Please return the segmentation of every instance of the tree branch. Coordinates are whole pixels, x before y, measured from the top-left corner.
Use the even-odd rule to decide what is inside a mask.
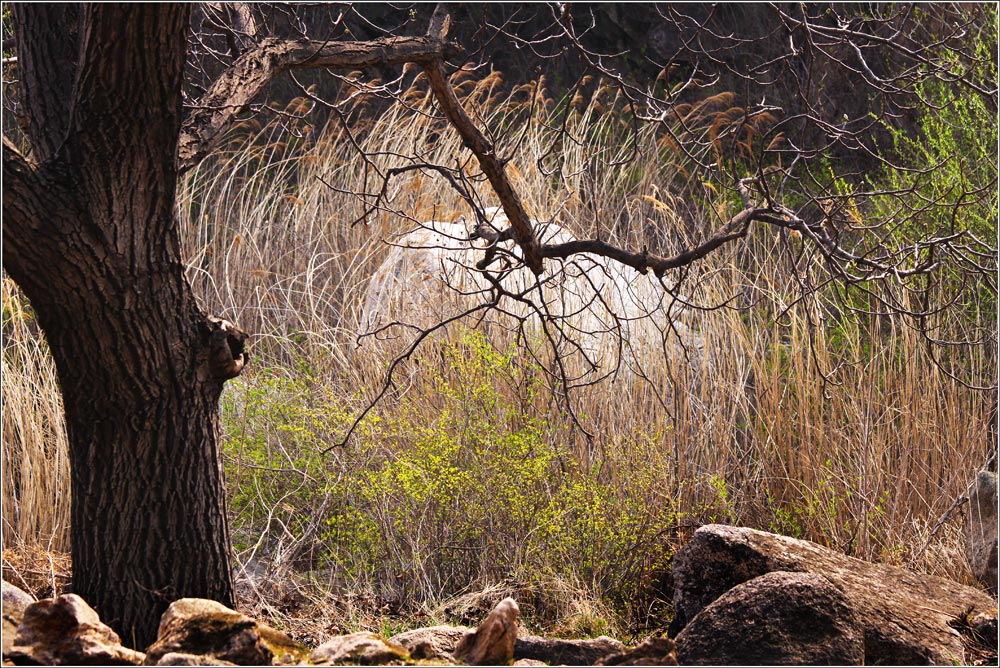
[[[543,271],[543,256],[528,215],[518,195],[506,175],[504,163],[497,157],[494,147],[469,116],[460,102],[447,78],[441,60],[435,60],[425,65],[430,85],[446,117],[461,136],[465,145],[473,152],[497,195],[513,230],[513,237],[523,251],[526,265],[538,276]]]
[[[423,37],[399,37],[360,42],[330,42],[303,40],[266,39],[256,48],[245,53],[212,84],[184,121],[178,145],[179,171],[183,173],[195,165],[213,149],[239,113],[245,109],[268,83],[283,72],[293,69],[318,68],[349,69],[402,64],[411,62],[424,65],[457,55],[462,50],[458,46]]]
[[[744,237],[748,230],[749,224],[755,220],[761,220],[763,215],[771,212],[765,209],[754,208],[741,211],[722,227],[709,239],[700,245],[669,258],[651,254],[644,250],[640,253],[630,252],[600,240],[578,240],[552,245],[546,244],[541,247],[541,257],[564,259],[579,253],[587,253],[608,258],[631,267],[644,274],[651,269],[659,279],[667,270],[687,265],[705,256],[729,241]]]

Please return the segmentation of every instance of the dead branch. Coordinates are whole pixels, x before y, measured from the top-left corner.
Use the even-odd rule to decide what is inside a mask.
[[[507,177],[504,163],[497,155],[493,145],[471,119],[458,99],[447,77],[441,60],[435,60],[424,66],[430,85],[445,115],[462,138],[466,146],[474,153],[497,195],[513,229],[513,237],[524,253],[525,263],[537,276],[543,271],[543,257],[528,215],[519,196]]]
[[[790,226],[793,219],[783,220],[771,209],[750,208],[742,210],[705,242],[669,258],[649,253],[646,249],[639,253],[628,251],[598,239],[573,241],[551,245],[544,245],[541,250],[543,258],[567,258],[575,254],[584,253],[605,257],[631,267],[644,274],[651,269],[658,278],[662,278],[667,270],[686,266],[697,260],[702,258],[726,243],[746,236],[750,224],[755,221],[769,222],[783,227]]]
[[[461,53],[459,46],[423,37],[398,37],[362,42],[325,42],[309,40],[284,40],[272,38],[263,40],[259,46],[243,54],[214,82],[193,108],[183,124],[178,144],[178,160],[181,173],[193,167],[213,149],[239,113],[246,109],[266,85],[278,75],[288,70],[310,68],[351,69],[412,63],[428,65]]]

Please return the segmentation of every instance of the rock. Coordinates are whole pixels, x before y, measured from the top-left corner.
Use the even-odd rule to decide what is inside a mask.
[[[401,665],[408,662],[409,654],[405,647],[385,640],[378,635],[368,632],[360,632],[331,639],[314,650],[309,658],[313,664],[328,665],[344,664],[361,665]]]
[[[9,656],[16,664],[53,665],[136,665],[142,663],[144,655],[121,645],[120,637],[109,627],[101,622],[97,613],[78,595],[68,594],[52,599],[46,599],[32,603],[25,608]]]
[[[21,589],[5,580],[0,580],[0,595],[5,615],[13,609],[15,609],[20,613],[31,604],[35,602],[35,598]]]
[[[25,609],[34,602],[34,597],[4,580],[0,580],[0,596],[2,596],[2,615],[3,619],[2,634],[2,655],[7,656],[13,648],[13,643]]]
[[[516,602],[511,598],[505,598],[496,606],[474,632],[464,636],[457,645],[453,654],[458,661],[471,665],[510,665],[514,659],[514,652],[518,626],[519,608]]]
[[[168,654],[198,655],[213,660],[230,662],[239,665],[270,665],[294,663],[308,657],[308,650],[280,632],[211,600],[191,598],[184,598],[171,604],[161,618],[157,641],[147,649],[145,665],[155,665]]]
[[[263,642],[273,655],[272,665],[292,665],[301,663],[309,656],[310,652],[306,646],[295,641],[287,635],[265,624],[257,622],[257,629]]]
[[[997,653],[998,627],[998,620],[996,614],[987,614],[981,613],[974,616],[970,625],[973,632],[979,642],[985,646],[991,647],[994,653]]]
[[[176,652],[171,652],[162,656],[156,664],[158,666],[234,666],[238,664],[208,656]]]
[[[998,534],[997,473],[983,470],[979,472],[969,495],[969,512],[966,530],[968,541],[968,560],[974,575],[992,594],[997,595],[998,561]]]
[[[812,573],[822,576],[843,593],[863,627],[865,663],[915,665],[926,664],[965,663],[966,641],[948,622],[966,613],[996,616],[996,601],[980,590],[945,579],[911,572],[901,568],[864,562],[812,543],[755,530],[718,525],[707,525],[697,530],[691,540],[676,553],[673,568],[675,621],[671,631],[682,629],[711,603],[736,586],[770,572],[781,571]],[[735,634],[744,630],[738,627],[728,631]],[[680,645],[682,660],[685,649]]]
[[[16,635],[18,624],[7,612],[5,607],[3,613],[2,634],[0,637],[0,642],[2,642],[2,656],[6,658],[13,648],[13,641]]]
[[[955,619],[949,624],[967,640],[967,663],[974,666],[985,665],[997,665],[998,657],[998,628],[996,614],[976,614],[966,613]]]
[[[750,580],[733,588],[701,611],[676,638],[677,658],[682,665],[865,665],[864,629],[845,594],[820,574],[776,571]]]
[[[618,666],[622,665],[629,666],[674,666],[678,665],[675,642],[669,638],[661,637],[651,637],[631,650],[615,653],[605,657],[597,663],[597,665]]]
[[[514,659],[529,659],[541,661],[550,665],[594,665],[601,659],[611,654],[624,653],[626,649],[622,643],[607,636],[603,636],[593,639],[570,640],[546,638],[535,636],[522,636],[517,639],[514,650]]]
[[[516,638],[514,649],[514,665],[593,665],[600,659],[610,654],[625,652],[626,648],[621,642],[605,636],[593,639],[568,640],[527,635]],[[394,636],[389,640],[406,648],[414,659],[450,660],[456,647],[464,636],[471,634],[475,630],[462,626],[436,626],[412,630]]]
[[[475,630],[464,626],[452,626],[442,625],[411,630],[396,635],[390,638],[388,642],[397,644],[407,649],[411,656],[416,659],[450,659],[452,653],[459,642],[465,636]]]

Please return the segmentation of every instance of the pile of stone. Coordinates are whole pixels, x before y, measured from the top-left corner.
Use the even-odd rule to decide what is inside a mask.
[[[711,525],[702,527],[674,557],[675,619],[669,637],[651,637],[631,649],[611,638],[565,640],[519,634],[519,607],[511,597],[500,601],[478,627],[437,626],[408,631],[387,639],[367,632],[334,637],[316,648],[308,648],[273,628],[215,602],[201,599],[175,600],[162,617],[156,642],[143,652],[129,648],[83,599],[73,594],[38,601],[9,583],[3,582],[3,659],[5,665],[673,665],[891,664],[918,665],[997,663],[997,600],[982,590],[944,579],[854,559],[813,543],[745,528]]]

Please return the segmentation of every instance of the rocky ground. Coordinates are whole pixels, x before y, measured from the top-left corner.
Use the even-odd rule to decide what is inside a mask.
[[[417,629],[386,638],[367,632],[336,636],[312,648],[260,622],[212,601],[185,598],[173,603],[161,619],[157,641],[143,652],[125,647],[117,636],[79,596],[68,594],[38,601],[8,582],[3,583],[3,659],[5,665],[673,665],[768,665],[791,664],[863,665],[980,665],[997,663],[997,600],[986,592],[944,579],[855,559],[813,543],[746,528],[710,524],[699,529],[675,557],[675,620],[668,637],[651,637],[631,649],[611,637],[577,640],[545,638],[520,633],[518,604],[511,597],[500,601],[477,627],[439,626]],[[995,577],[996,549],[992,553]]]

